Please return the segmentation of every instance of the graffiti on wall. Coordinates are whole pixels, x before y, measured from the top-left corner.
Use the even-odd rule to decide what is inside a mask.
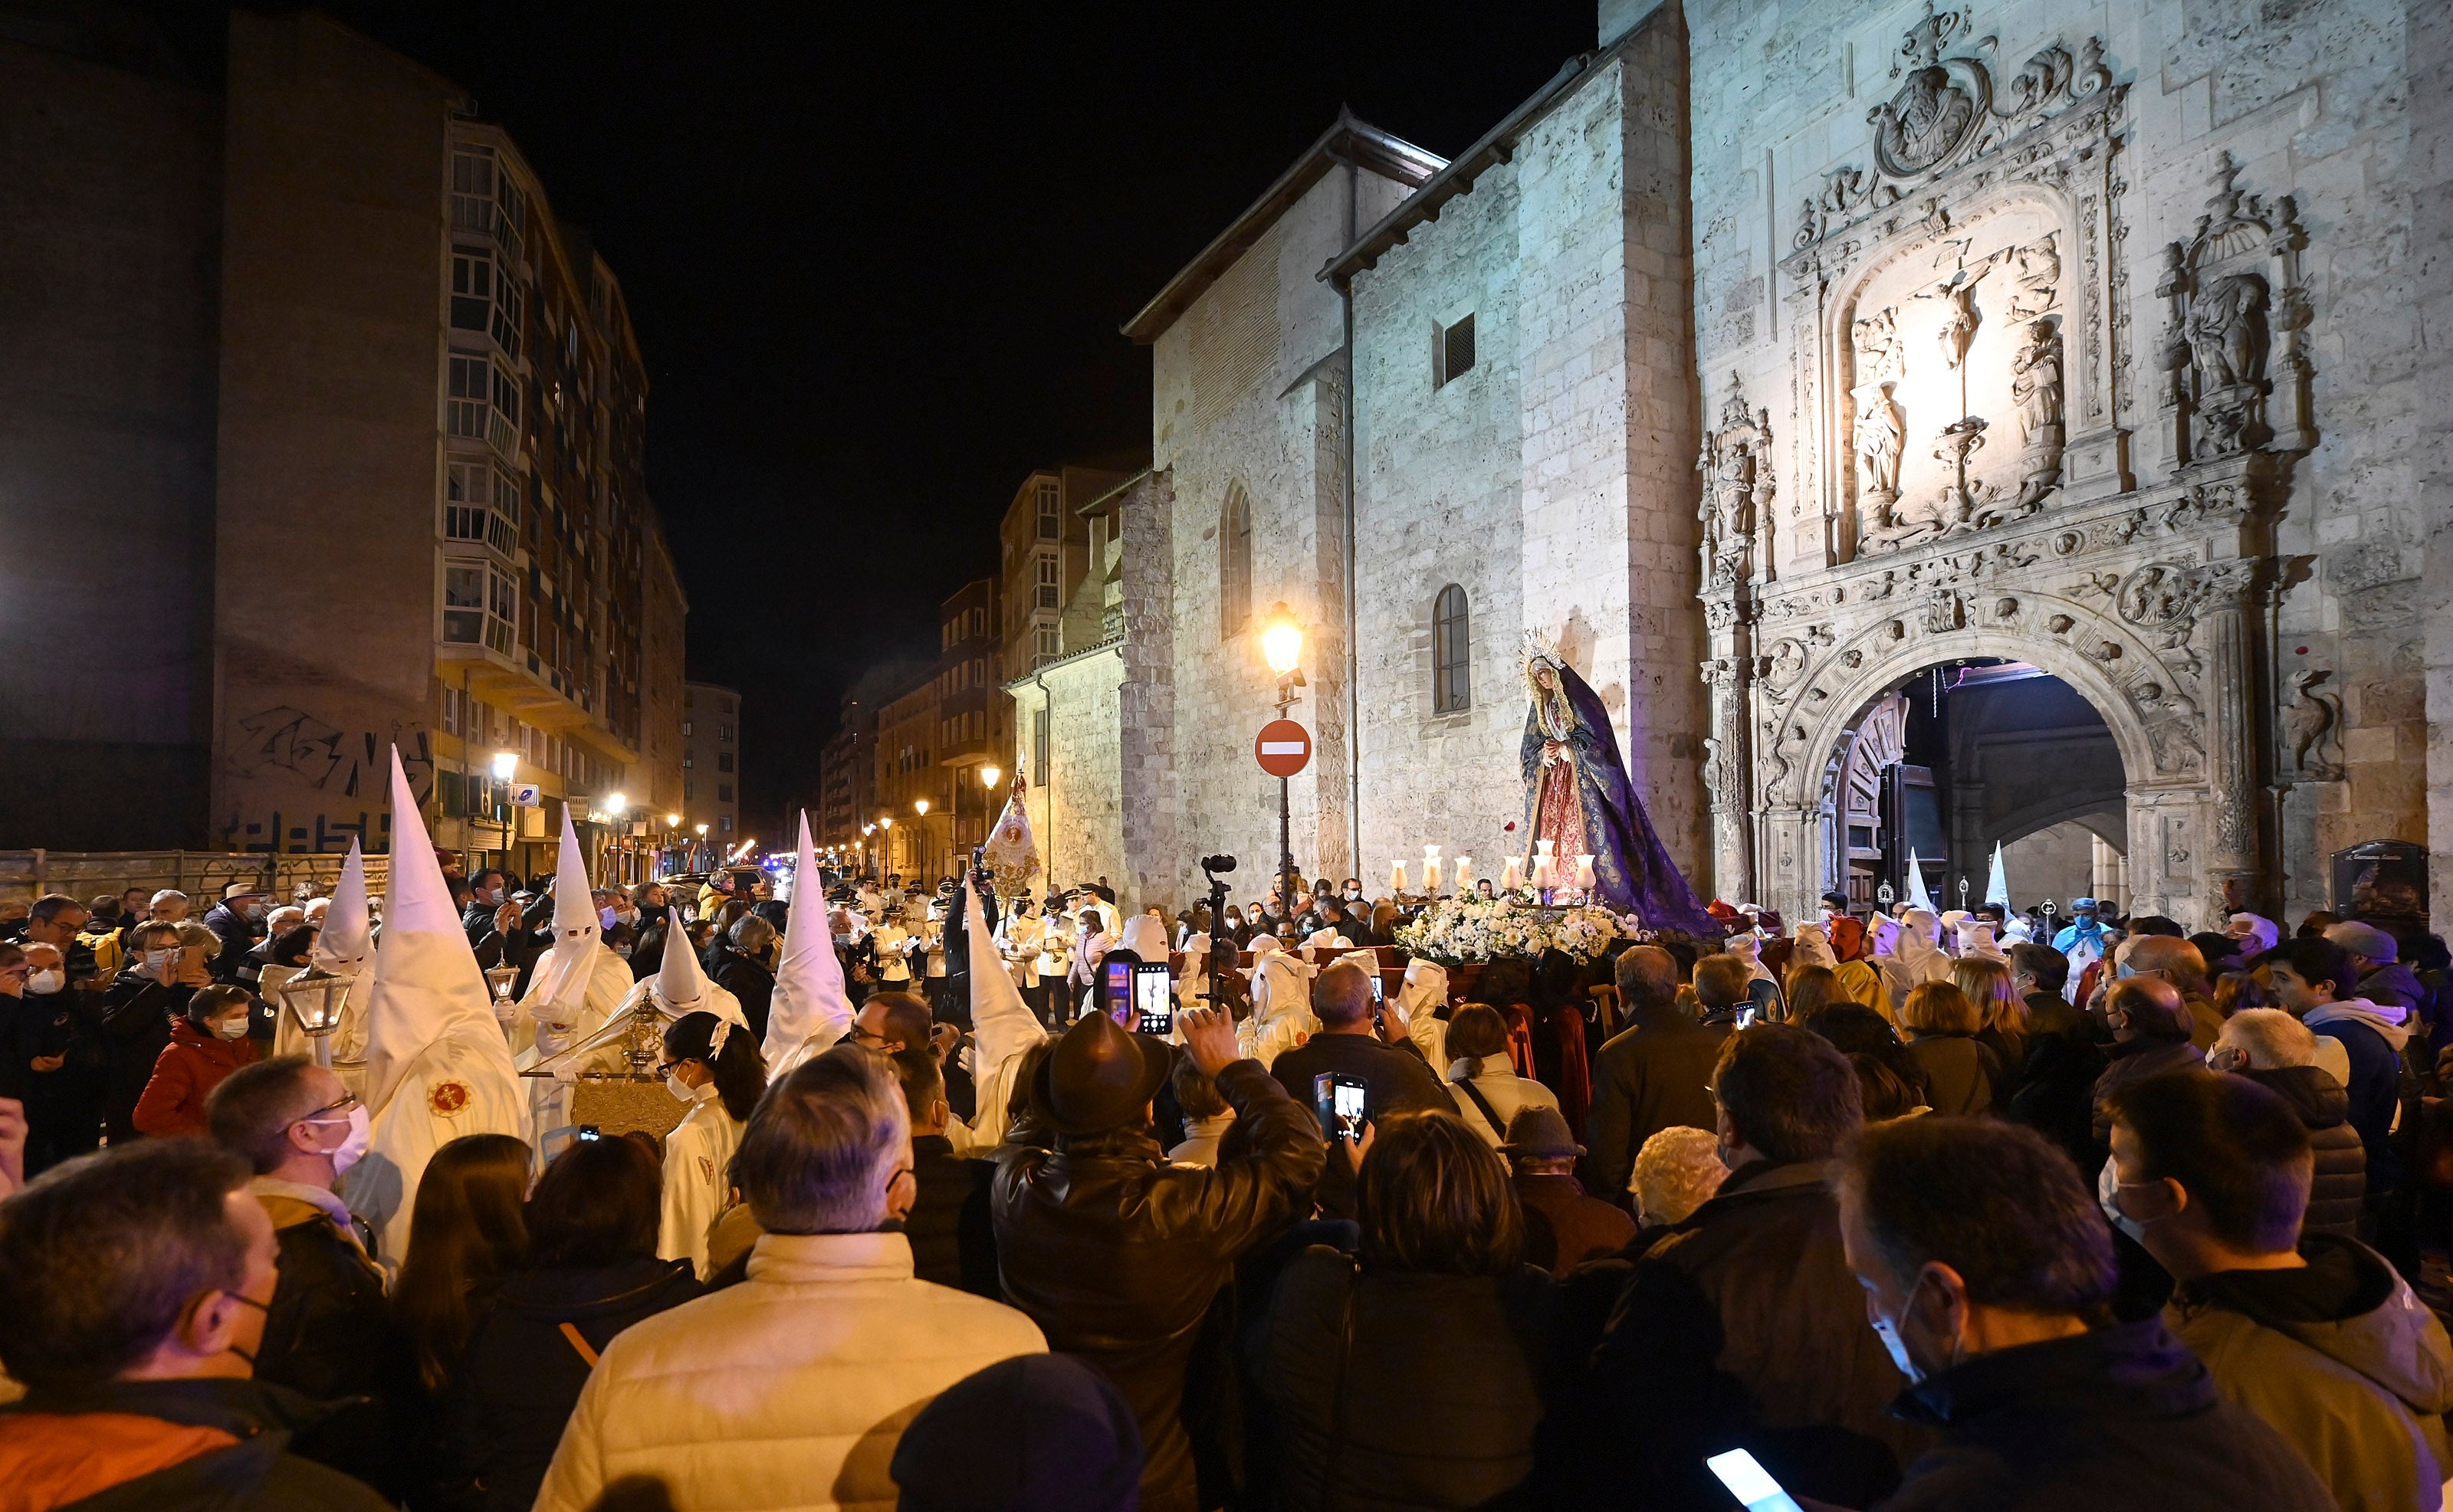
[[[253,853],[320,853],[345,851],[354,838],[368,851],[388,851],[390,822],[386,802],[389,747],[398,745],[409,784],[422,806],[432,797],[434,766],[426,728],[396,725],[388,731],[346,731],[293,706],[281,704],[236,719],[228,756],[235,775],[259,782],[287,773],[314,792],[294,806],[252,803],[255,793],[240,796],[224,816],[220,838],[227,849]]]

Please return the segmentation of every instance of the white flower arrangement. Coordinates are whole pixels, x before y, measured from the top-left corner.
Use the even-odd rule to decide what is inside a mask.
[[[1535,908],[1507,898],[1462,897],[1437,902],[1395,932],[1396,943],[1410,954],[1447,966],[1515,957],[1535,957],[1553,947],[1581,963],[1598,958],[1621,932],[1620,922],[1604,907]]]

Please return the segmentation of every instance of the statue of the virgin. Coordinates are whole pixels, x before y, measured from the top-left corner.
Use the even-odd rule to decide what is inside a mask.
[[[1532,839],[1548,839],[1565,868],[1580,854],[1592,854],[1596,882],[1594,901],[1617,913],[1635,912],[1646,928],[1682,930],[1711,941],[1722,933],[1665,849],[1634,791],[1618,751],[1609,719],[1597,695],[1553,647],[1528,644],[1525,670],[1531,700],[1520,756]]]

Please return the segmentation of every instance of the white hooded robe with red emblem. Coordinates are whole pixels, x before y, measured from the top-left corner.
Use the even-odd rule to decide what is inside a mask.
[[[349,1207],[375,1230],[379,1258],[395,1267],[406,1254],[416,1192],[434,1151],[456,1138],[484,1133],[529,1140],[527,1100],[486,983],[453,904],[395,747],[391,766],[391,863],[382,933],[375,951],[373,985],[368,1002],[364,1102],[373,1116],[369,1151],[349,1173],[343,1192]]]

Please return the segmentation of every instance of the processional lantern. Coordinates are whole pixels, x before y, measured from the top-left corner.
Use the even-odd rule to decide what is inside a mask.
[[[362,979],[361,974],[336,975],[312,965],[273,988],[271,992],[311,1041],[316,1064],[329,1070],[333,1064],[329,1041],[341,1023],[352,990]]]

